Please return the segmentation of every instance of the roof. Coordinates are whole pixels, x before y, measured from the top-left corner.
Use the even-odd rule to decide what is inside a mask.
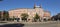
[[[17,8],[13,9],[9,10],[9,11],[13,10],[24,9],[34,9],[32,8]]]

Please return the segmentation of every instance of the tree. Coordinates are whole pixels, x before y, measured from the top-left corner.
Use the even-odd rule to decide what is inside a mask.
[[[26,13],[22,13],[21,16],[23,17],[21,17],[23,21],[27,21],[27,19],[29,15]]]
[[[2,0],[0,0],[0,1],[4,1]]]
[[[58,20],[60,20],[60,13],[58,13]]]
[[[1,20],[1,10],[0,12],[0,22]]]
[[[56,14],[54,17],[53,15],[51,19],[55,21],[59,20],[58,19],[58,16]]]
[[[53,20],[54,18],[55,21],[60,20],[60,13],[59,13],[56,15],[52,16],[51,20],[52,19]]]
[[[3,17],[6,21],[7,20],[9,19],[9,15],[8,11],[3,11]]]
[[[40,20],[40,16],[36,13],[36,16],[35,14],[34,18],[35,23],[37,20]]]
[[[1,10],[0,12],[0,19],[1,17]]]

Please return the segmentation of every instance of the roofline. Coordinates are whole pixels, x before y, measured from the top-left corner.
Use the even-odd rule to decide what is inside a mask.
[[[8,11],[20,9],[35,9],[33,8],[17,8],[9,10]]]

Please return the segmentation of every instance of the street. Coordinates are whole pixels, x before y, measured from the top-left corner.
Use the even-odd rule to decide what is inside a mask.
[[[11,24],[1,25],[0,23],[1,26],[0,27],[60,27],[60,22],[58,21],[54,22],[52,22],[46,23],[40,23],[28,24],[27,23],[23,24]]]
[[[40,24],[42,23],[36,24],[25,24],[25,26],[23,27],[59,27],[58,24],[58,22],[54,22],[52,23],[48,23]],[[60,23],[59,22],[59,24],[60,24]]]

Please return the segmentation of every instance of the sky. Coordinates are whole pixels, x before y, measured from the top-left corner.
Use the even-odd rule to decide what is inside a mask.
[[[60,13],[60,0],[3,0],[4,1],[0,1],[0,11],[6,10],[7,11],[12,10],[10,9],[21,8],[33,8],[34,6],[34,2],[36,1],[36,5],[42,5],[42,7],[43,9],[51,12],[51,16],[56,15],[58,13]]]

